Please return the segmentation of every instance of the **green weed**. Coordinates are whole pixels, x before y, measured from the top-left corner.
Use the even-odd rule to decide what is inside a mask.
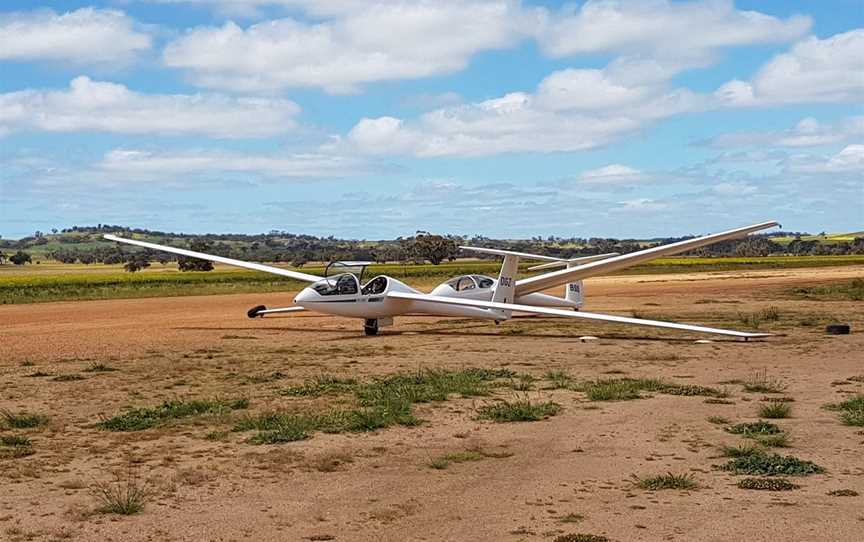
[[[838,283],[820,286],[794,288],[791,292],[793,295],[809,299],[826,300],[839,300],[860,301],[864,300],[864,279],[857,278],[847,283]]]
[[[150,408],[136,408],[114,417],[105,419],[98,424],[100,428],[112,431],[139,431],[165,424],[172,420],[182,419],[205,414],[218,414],[240,409],[248,408],[249,403],[248,399],[218,399],[196,400],[178,400],[168,400],[158,406]]]
[[[580,533],[578,534],[571,534],[559,535],[552,542],[610,542],[608,538],[602,535],[586,534]]]
[[[804,476],[824,472],[823,468],[812,462],[799,459],[793,456],[783,456],[776,454],[767,454],[763,452],[731,458],[726,464],[718,467],[722,470],[729,471],[735,474],[742,474],[760,476]]]
[[[14,435],[0,435],[0,459],[7,459],[25,457],[35,453],[33,449],[31,441],[26,437]]]
[[[783,402],[770,402],[759,406],[759,416],[763,418],[774,419],[781,419],[790,417],[791,413],[791,407],[789,403]]]
[[[117,475],[113,483],[98,482],[91,487],[91,493],[99,505],[97,509],[101,513],[125,515],[133,515],[143,511],[145,505],[151,494],[151,491],[147,484],[140,481],[136,473],[130,465],[124,477]]]
[[[8,410],[0,410],[0,425],[4,426],[11,429],[25,429],[38,427],[47,424],[49,419],[46,415],[22,413],[15,414]]]
[[[782,430],[776,425],[772,423],[759,420],[761,421],[755,422],[740,423],[726,428],[729,433],[742,435],[746,437],[749,437],[765,435],[772,435],[782,433]]]
[[[292,387],[285,389],[282,393],[289,396],[319,396],[347,392],[353,390],[357,384],[356,380],[348,378],[342,378],[332,375],[321,374],[306,381],[301,385]]]
[[[654,491],[656,490],[677,489],[694,489],[699,486],[692,475],[688,473],[680,474],[666,473],[668,474],[654,476],[645,478],[636,478],[635,482],[638,488]]]
[[[760,478],[748,477],[738,481],[737,486],[742,489],[776,491],[784,491],[793,490],[801,487],[783,478]]]
[[[117,369],[104,363],[100,362],[92,362],[87,368],[83,369],[83,372],[97,373],[104,372],[110,372],[117,371]]]
[[[482,406],[478,411],[479,418],[489,420],[500,423],[513,422],[522,422],[539,421],[555,415],[560,412],[561,406],[553,402],[546,402],[534,403],[527,399],[499,402]]]
[[[486,457],[479,451],[475,450],[467,450],[444,455],[435,459],[430,462],[429,466],[434,469],[442,470],[453,464],[475,461],[480,461]]]
[[[827,409],[841,412],[840,417],[841,421],[846,425],[853,426],[864,426],[864,395],[857,395],[840,403],[825,405]]]
[[[787,387],[783,381],[768,375],[767,368],[754,373],[751,377],[743,382],[743,389],[748,392],[769,393],[782,393]]]

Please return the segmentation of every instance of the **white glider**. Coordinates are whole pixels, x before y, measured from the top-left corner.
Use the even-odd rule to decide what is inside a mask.
[[[766,333],[753,333],[676,323],[566,310],[557,307],[574,307],[568,300],[540,293],[546,289],[633,266],[659,257],[677,254],[722,241],[744,237],[748,234],[779,225],[771,221],[622,255],[603,255],[587,257],[576,262],[566,261],[567,268],[515,281],[520,257],[539,259],[551,258],[494,249],[470,248],[471,250],[505,256],[498,279],[477,275],[467,275],[450,280],[438,286],[429,294],[425,294],[392,277],[380,275],[361,285],[362,274],[343,273],[333,276],[319,276],[110,235],[103,236],[109,240],[274,274],[311,283],[294,298],[295,307],[271,309],[259,305],[248,312],[249,317],[306,310],[340,316],[363,319],[366,335],[377,335],[380,326],[392,325],[394,316],[418,314],[475,318],[499,322],[509,320],[514,311],[559,317],[576,318],[722,335],[746,339],[770,336]],[[369,262],[353,262],[364,267]]]

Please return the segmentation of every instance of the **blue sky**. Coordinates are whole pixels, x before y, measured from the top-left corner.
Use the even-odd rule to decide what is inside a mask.
[[[355,238],[388,238],[420,231],[526,238],[537,235],[642,237],[704,233],[775,218],[792,231],[855,231],[864,229],[864,13],[860,2],[606,0],[572,3],[501,0],[131,0],[34,2],[6,0],[0,12],[0,234],[6,239],[73,225],[105,223],[184,232],[260,232],[272,229]]]

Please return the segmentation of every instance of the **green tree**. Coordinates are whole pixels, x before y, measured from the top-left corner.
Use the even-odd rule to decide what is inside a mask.
[[[412,243],[412,251],[415,256],[428,261],[436,266],[446,259],[453,259],[458,251],[457,244],[453,239],[439,235],[422,231],[418,231]]]
[[[133,273],[148,267],[150,267],[150,263],[146,256],[142,253],[135,253],[124,265],[124,269],[128,272]]]
[[[27,263],[32,263],[32,260],[30,254],[20,250],[9,258],[9,261],[16,265],[23,265]]]
[[[178,258],[178,266],[180,271],[212,271],[214,267],[212,262],[208,260],[204,260],[197,258],[193,258],[182,256]],[[211,244],[205,240],[201,239],[194,239],[190,244],[190,250],[198,252],[202,252],[206,253],[210,251]]]

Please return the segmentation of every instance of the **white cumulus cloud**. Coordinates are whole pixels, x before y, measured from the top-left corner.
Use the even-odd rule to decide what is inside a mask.
[[[295,127],[294,117],[300,109],[293,101],[282,99],[236,98],[211,94],[144,94],[135,92],[120,84],[94,81],[83,75],[72,80],[67,90],[27,90],[0,94],[0,131],[84,132],[88,131],[133,134],[184,135],[201,135],[219,138],[267,137],[284,133]]]
[[[215,175],[235,173],[253,174],[264,178],[291,179],[337,177],[354,175],[366,166],[360,161],[352,158],[313,153],[301,154],[249,154],[221,151],[172,151],[156,152],[132,149],[116,149],[107,153],[99,163],[95,165],[95,170],[108,174],[113,178],[138,180],[186,178],[190,175]]]
[[[761,68],[750,81],[733,80],[722,86],[715,94],[724,105],[734,107],[761,106],[782,104],[827,102],[834,103],[861,103],[864,99],[864,29],[856,29],[821,40],[815,37],[811,37],[795,45],[789,52],[778,55]]]
[[[605,145],[633,133],[657,120],[682,113],[703,110],[709,106],[708,100],[685,89],[671,88],[668,79],[673,72],[659,72],[644,62],[629,60],[613,63],[603,69],[570,69],[554,72],[541,81],[535,93],[513,92],[497,98],[433,110],[412,121],[388,117],[361,120],[348,134],[347,140],[361,151],[376,154],[413,154],[419,156],[477,156],[516,152],[548,152],[585,150]]]
[[[764,43],[780,43],[794,40],[805,35],[811,24],[810,17],[798,16],[782,19],[756,12],[736,9],[732,0],[710,0],[691,2],[672,2],[668,0],[589,0],[580,6],[566,8],[552,18],[545,32],[538,39],[548,55],[559,57],[606,52],[649,56],[700,64],[710,59],[719,48]]]
[[[626,184],[635,183],[646,180],[648,176],[640,170],[619,164],[611,164],[603,167],[582,172],[578,177],[578,182],[589,184]]]
[[[151,48],[151,39],[149,35],[136,29],[133,21],[121,11],[83,8],[75,11],[60,14],[47,9],[28,12],[14,12],[0,15],[0,60],[29,61],[39,60],[58,61],[68,61],[78,64],[124,63]]]
[[[419,78],[455,72],[466,67],[471,57],[479,51],[512,46],[539,24],[539,11],[534,19],[515,1],[478,0],[401,0],[355,3],[353,7],[329,10],[333,17],[317,23],[309,23],[291,18],[269,20],[244,28],[231,21],[220,27],[201,27],[193,29],[167,46],[163,55],[166,66],[188,70],[195,83],[203,86],[241,91],[270,92],[292,87],[320,87],[332,93],[355,93],[362,84],[377,81]]]

